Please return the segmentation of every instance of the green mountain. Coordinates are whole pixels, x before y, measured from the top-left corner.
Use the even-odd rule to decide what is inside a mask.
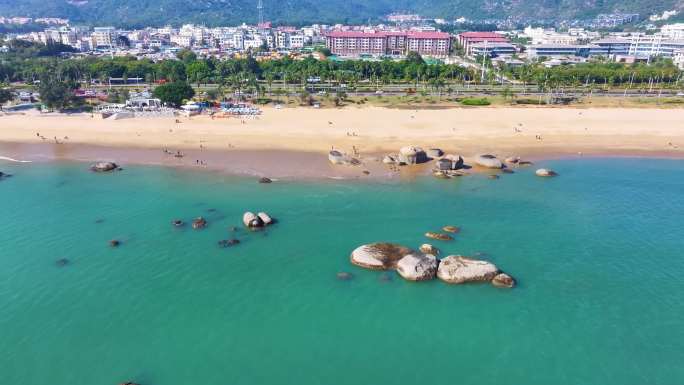
[[[370,19],[375,20],[394,11],[410,11],[431,17],[450,18],[465,17],[474,19],[499,18],[510,18],[523,21],[572,19],[577,18],[586,19],[601,13],[625,12],[638,13],[643,17],[666,10],[678,9],[684,11],[684,0],[437,0],[263,0],[265,19],[280,23],[300,24],[317,22],[330,23],[363,23]],[[254,23],[257,19],[256,0],[196,0],[192,1],[180,0],[1,0],[0,5],[0,16],[63,17],[78,23],[135,27],[139,26],[190,23],[199,23],[207,25]]]

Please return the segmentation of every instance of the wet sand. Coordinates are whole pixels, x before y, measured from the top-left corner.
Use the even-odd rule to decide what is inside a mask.
[[[121,164],[149,164],[224,171],[233,174],[290,178],[368,178],[406,176],[428,172],[429,167],[419,167],[397,173],[379,162],[383,154],[397,151],[401,146],[416,145],[426,148],[435,147],[469,158],[478,153],[492,153],[502,158],[515,155],[534,160],[563,157],[608,156],[684,157],[684,112],[679,110],[637,109],[515,108],[485,108],[434,110],[403,110],[373,107],[344,109],[266,108],[258,119],[212,119],[206,116],[179,119],[182,123],[176,123],[174,118],[141,118],[118,120],[103,120],[98,115],[82,114],[72,115],[27,113],[0,117],[0,156],[37,161],[82,161],[111,160]],[[361,166],[332,166],[327,160],[327,152],[332,148],[351,153],[358,150],[363,161]],[[181,159],[165,153],[164,148],[173,154],[180,150],[185,156]]]

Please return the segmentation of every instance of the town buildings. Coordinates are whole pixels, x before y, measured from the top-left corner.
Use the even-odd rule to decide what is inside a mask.
[[[488,44],[497,43],[509,43],[509,39],[502,34],[494,32],[464,32],[457,36],[460,47],[462,48],[466,56],[473,56],[472,47],[475,44],[484,43]]]

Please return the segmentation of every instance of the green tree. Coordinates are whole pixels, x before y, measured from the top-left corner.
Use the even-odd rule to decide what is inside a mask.
[[[39,90],[41,101],[50,109],[54,109],[61,110],[69,106],[74,100],[73,85],[67,83],[53,78],[42,78],[38,88]]]
[[[171,105],[178,108],[183,102],[185,100],[192,98],[195,94],[195,92],[191,86],[185,82],[174,82],[161,85],[154,89],[154,95],[164,103]]]
[[[12,100],[12,93],[9,89],[1,88],[0,89],[0,112],[2,109],[2,105],[11,100]]]
[[[204,81],[208,79],[211,74],[211,70],[209,66],[206,61],[196,61],[187,65],[186,71],[190,81],[196,82],[198,86]]]

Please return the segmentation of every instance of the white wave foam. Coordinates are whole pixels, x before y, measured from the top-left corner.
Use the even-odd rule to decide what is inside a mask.
[[[4,160],[19,163],[30,163],[33,161],[23,160],[19,160],[8,157],[2,156],[0,156],[0,160]]]

